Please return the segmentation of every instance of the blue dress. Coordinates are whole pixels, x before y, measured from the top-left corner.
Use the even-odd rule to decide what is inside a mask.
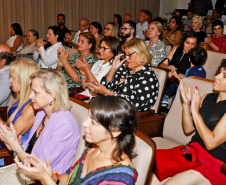
[[[27,102],[22,105],[16,114],[12,122],[14,124],[18,117],[21,116],[22,112],[26,105],[30,103],[31,102],[30,98]],[[16,109],[18,105],[18,102],[16,102],[16,103],[12,105],[8,112],[8,117],[10,117],[10,116]],[[22,144],[27,140],[30,133],[30,129],[31,130],[30,128],[21,138],[21,144]],[[5,148],[7,147],[0,141],[0,149]],[[4,160],[2,159],[0,159],[0,166],[4,166]]]

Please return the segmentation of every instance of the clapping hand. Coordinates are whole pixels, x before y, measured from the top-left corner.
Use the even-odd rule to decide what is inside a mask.
[[[38,48],[38,49],[43,46],[43,39],[38,39],[35,41],[36,49]]]
[[[32,179],[42,181],[42,179],[49,175],[51,178],[52,174],[52,169],[49,158],[46,162],[45,162],[39,158],[31,154],[26,154],[25,161],[25,165],[24,165],[21,163],[20,162],[17,156],[16,156],[14,160],[18,168],[19,172],[23,174],[27,177]]]
[[[191,90],[189,86],[186,90],[185,84],[183,80],[181,80],[180,83],[179,87],[181,95],[183,102],[184,105],[190,105],[191,101]]]

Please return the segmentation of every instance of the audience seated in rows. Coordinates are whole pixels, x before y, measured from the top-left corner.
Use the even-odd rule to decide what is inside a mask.
[[[100,60],[95,63],[92,67],[91,70],[89,64],[85,61],[81,61],[81,60],[76,62],[76,65],[80,70],[82,76],[81,81],[82,88],[86,90],[79,94],[85,95],[90,97],[97,96],[97,94],[89,90],[88,87],[87,83],[100,83],[101,79],[106,76],[106,75],[112,66],[112,61],[114,60],[115,56],[121,53],[120,41],[115,37],[110,36],[112,37],[104,37],[101,41],[101,43],[99,49],[100,56]]]
[[[11,85],[9,81],[10,77],[10,73],[9,68],[10,63],[14,60],[14,57],[11,50],[8,45],[4,44],[0,44],[0,107],[8,106],[7,105],[7,104],[9,100],[11,93]]]
[[[152,21],[149,25],[148,30],[148,35],[149,41],[145,41],[147,45],[147,47],[149,51],[152,56],[151,66],[158,66],[161,61],[165,58],[167,54],[167,50],[165,44],[160,40],[162,36],[163,30],[162,24],[161,23],[156,21]]]
[[[23,45],[23,40],[22,35],[23,37],[23,32],[21,27],[19,23],[13,23],[12,25],[11,23],[11,28],[10,33],[11,37],[6,41],[6,44],[10,47],[11,51],[16,52],[20,51],[22,49]]]
[[[6,123],[2,122],[7,125],[14,125],[16,138],[21,135],[20,142],[22,143],[26,142],[28,138],[35,119],[36,111],[33,109],[31,101],[29,97],[32,91],[30,85],[31,80],[29,78],[30,75],[35,72],[39,70],[39,68],[37,64],[32,60],[27,58],[24,58],[10,63],[10,81],[12,90],[16,95],[16,102],[12,105],[10,107],[8,111],[8,119]],[[5,146],[1,141],[0,144],[0,148],[5,148]],[[1,163],[1,165],[4,165],[4,162],[2,158]],[[16,151],[17,149],[13,150]]]
[[[134,38],[129,41],[123,45],[123,51],[126,53],[117,55],[113,61],[112,66],[106,77],[102,77],[101,84],[94,84],[90,83],[88,84],[91,91],[108,96],[120,96],[124,97],[128,100],[134,104],[138,111],[145,111],[150,110],[155,103],[158,96],[159,84],[155,74],[151,69],[151,65],[150,64],[152,59],[150,54],[147,49],[145,42],[142,39]],[[127,65],[124,64],[125,61]]]
[[[95,37],[89,32],[82,32],[84,33],[80,33],[78,41],[78,53],[74,54],[69,60],[68,57],[68,53],[64,52],[63,48],[58,49],[58,56],[59,58],[57,68],[58,70],[62,71],[63,74],[67,82],[67,86],[68,88],[81,87],[81,80],[82,76],[81,76],[79,68],[76,67],[76,62],[78,61],[85,60],[90,66],[91,67],[97,60],[96,56],[95,58],[96,42]]]
[[[6,143],[9,150],[16,151],[16,154],[20,160],[24,163],[26,158],[26,153],[30,153],[35,155],[45,161],[49,159],[54,170],[61,174],[63,174],[70,166],[74,157],[80,136],[78,126],[75,119],[69,110],[70,107],[66,82],[63,75],[59,71],[55,70],[45,69],[26,76],[26,77],[31,79],[31,86],[32,92],[27,94],[29,95],[33,105],[33,109],[38,111],[38,112],[35,118],[34,124],[32,128],[27,141],[21,146],[20,140],[16,137],[22,133],[17,132],[12,124],[10,124],[10,130],[7,126],[0,123],[0,130],[1,140]],[[23,122],[27,123],[28,121]]]
[[[136,109],[127,101],[121,97],[97,97],[91,102],[90,109],[90,117],[82,124],[85,128],[85,140],[89,142],[82,155],[75,165],[59,177],[61,184],[101,184],[105,183],[116,184],[128,184],[135,185],[138,175],[136,170],[131,161],[135,156],[133,149],[135,145],[135,137],[134,133],[137,122],[136,119]],[[33,167],[29,165],[25,166],[19,162],[18,158],[16,157],[15,161],[18,166],[20,172],[33,179],[36,179],[40,181],[44,184],[55,184],[57,181],[56,175],[52,175],[51,165],[48,160],[46,163],[34,155],[27,155],[27,159]],[[32,171],[36,171],[33,174]]]
[[[68,33],[65,34],[66,39],[65,37],[64,42],[67,43],[73,47],[77,49],[78,49],[78,42],[80,33],[87,32],[89,32],[88,27],[89,29],[89,20],[86,18],[82,18],[79,23],[79,30],[75,35],[73,39],[72,36]]]
[[[174,46],[178,46],[180,43],[182,35],[181,26],[181,22],[179,18],[180,17],[174,16],[170,18],[170,20],[169,24],[167,28],[168,29],[163,31],[162,41],[166,44],[168,44]]]
[[[226,36],[224,35],[223,34],[224,29],[223,22],[219,20],[217,20],[212,23],[213,36],[212,36],[205,38],[204,42],[209,45],[209,50],[212,50],[220,52],[226,52]]]
[[[18,59],[24,57],[30,58],[33,59],[33,53],[35,52],[36,48],[35,43],[38,38],[39,40],[39,33],[35,30],[29,30],[27,33],[26,37],[27,43],[19,52],[15,53],[16,59]]]
[[[168,105],[168,98],[169,98],[175,95],[171,88],[171,86],[174,86],[174,83],[178,83],[178,80],[174,78],[173,71],[177,71],[177,75],[178,75],[182,78],[183,78],[185,74],[187,69],[191,67],[191,64],[189,60],[189,53],[188,55],[189,50],[197,45],[197,38],[194,32],[187,32],[187,33],[183,35],[180,46],[178,47],[174,47],[172,51],[168,54],[164,60],[159,66],[163,68],[168,70],[168,80],[167,82],[162,105],[163,107],[167,107]]]
[[[33,55],[33,58],[40,67],[41,69],[44,68],[50,68],[55,69],[57,66],[58,58],[58,54],[57,52],[58,48],[63,47],[62,43],[63,39],[60,28],[59,28],[56,26],[51,26],[48,28],[48,32],[46,36],[47,38],[47,44],[44,45],[43,40],[41,39],[37,39],[36,42],[36,50]]]

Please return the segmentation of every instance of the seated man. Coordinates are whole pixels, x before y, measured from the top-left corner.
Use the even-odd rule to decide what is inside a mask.
[[[82,18],[79,23],[79,30],[75,35],[73,39],[72,38],[70,34],[68,33],[67,32],[65,36],[67,37],[64,40],[64,42],[71,44],[73,47],[77,49],[78,48],[78,44],[77,46],[78,42],[79,34],[85,32],[89,32],[88,27],[89,29],[89,20],[85,18]]]
[[[14,60],[14,57],[10,48],[5,44],[0,44],[0,107],[6,106],[8,102],[11,93],[11,89],[10,87],[11,85],[9,81],[10,78],[9,67],[10,62]]]

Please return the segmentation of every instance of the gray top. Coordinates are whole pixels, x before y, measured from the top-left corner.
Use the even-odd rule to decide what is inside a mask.
[[[9,81],[10,77],[9,68],[9,66],[7,66],[1,69],[0,70],[0,107],[6,106],[10,97],[11,91],[11,87],[10,89],[11,83]]]
[[[151,65],[154,66],[158,66],[161,61],[166,57],[167,53],[166,45],[161,41],[159,40],[153,44],[148,50],[152,56],[152,60]],[[145,41],[147,45],[148,46],[150,42],[151,41]]]

